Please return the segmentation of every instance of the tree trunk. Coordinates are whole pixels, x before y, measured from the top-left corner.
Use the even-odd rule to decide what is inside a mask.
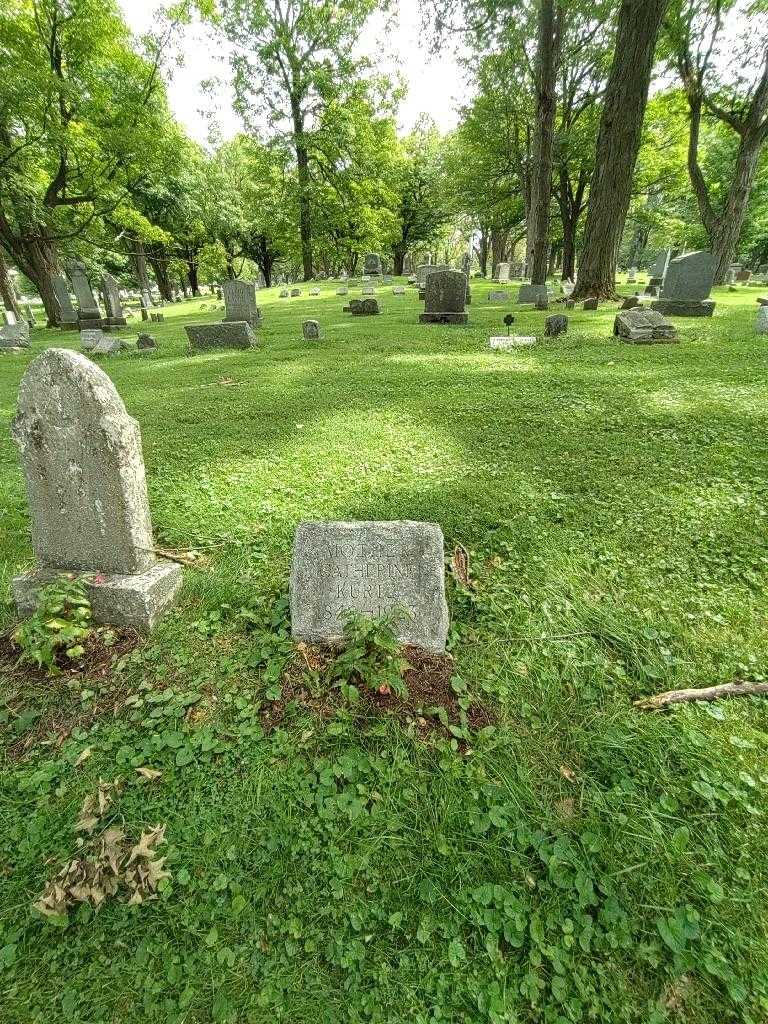
[[[199,288],[198,265],[195,260],[188,260],[188,277],[192,295],[193,297],[200,296]]]
[[[134,270],[134,274],[140,291],[150,291],[150,282],[147,267],[147,259],[144,242],[136,236],[132,234],[126,234],[125,239],[125,247]]]
[[[487,268],[489,249],[489,232],[487,228],[481,226],[479,243],[475,248],[477,253],[480,271],[483,277],[487,277]]]
[[[304,280],[309,282],[313,276],[313,253],[312,230],[311,197],[310,193],[311,179],[309,168],[309,159],[304,130],[304,117],[298,98],[291,96],[291,109],[295,149],[297,162],[297,172],[299,191],[300,234]]]
[[[394,275],[396,276],[403,276],[406,251],[404,243],[399,243],[393,247]]]
[[[554,127],[556,108],[556,76],[560,47],[562,10],[559,5],[556,21],[554,0],[540,0],[539,12],[536,75],[537,105],[535,134],[533,139],[531,205],[528,227],[530,235],[529,248],[531,259],[531,284],[545,285],[548,269],[550,205],[552,186]]]
[[[168,302],[173,301],[173,294],[168,271],[168,260],[162,245],[158,243],[148,247],[147,254],[150,264],[154,272],[160,294],[162,299]]]
[[[0,297],[6,310],[10,311],[15,315],[17,322],[21,322],[23,315],[16,294],[13,282],[3,253],[0,249]]]
[[[491,276],[494,276],[499,263],[503,261],[504,254],[509,236],[509,229],[491,229]]]
[[[602,110],[578,280],[573,298],[595,297],[612,298],[616,296],[615,281],[618,251],[631,197],[632,179],[639,148],[657,37],[669,0],[622,0],[618,18],[616,43]]]

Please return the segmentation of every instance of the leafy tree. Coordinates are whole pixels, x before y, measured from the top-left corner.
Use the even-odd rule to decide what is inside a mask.
[[[271,127],[290,143],[295,156],[298,184],[299,218],[304,278],[310,280],[313,273],[313,194],[311,164],[317,153],[317,127],[327,109],[365,69],[367,63],[354,56],[354,45],[370,13],[388,6],[388,0],[222,0],[220,23],[229,40],[237,47],[233,62],[238,103],[242,113],[267,110]]]
[[[51,276],[58,270],[58,246],[80,236],[90,224],[114,211],[124,199],[128,182],[143,175],[147,160],[168,118],[160,67],[171,26],[147,42],[147,57],[134,52],[130,34],[113,0],[6,0],[0,11],[0,47],[4,72],[0,78],[0,242],[39,291],[51,324],[58,323],[60,313],[52,289]]]

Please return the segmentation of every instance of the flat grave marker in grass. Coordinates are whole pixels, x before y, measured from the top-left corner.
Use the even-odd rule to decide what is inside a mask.
[[[295,537],[290,591],[292,632],[295,638],[312,643],[333,642],[342,639],[345,612],[352,611],[373,618],[394,615],[396,632],[400,642],[434,653],[444,653],[449,622],[445,591],[443,532],[437,524],[409,521],[386,522],[304,522],[298,526]]]

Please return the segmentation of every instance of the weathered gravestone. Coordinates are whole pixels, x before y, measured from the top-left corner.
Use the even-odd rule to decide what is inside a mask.
[[[758,309],[756,324],[756,331],[758,335],[768,335],[768,305],[761,303]]]
[[[352,299],[347,306],[343,307],[343,311],[351,313],[353,315],[362,316],[375,315],[381,312],[377,299]]]
[[[545,327],[545,336],[554,337],[567,332],[568,328],[568,317],[562,314],[557,314],[546,318]]]
[[[54,274],[51,280],[55,298],[60,311],[60,328],[63,330],[78,330],[78,318],[70,297],[69,286],[65,277],[61,274]]]
[[[204,350],[214,348],[249,349],[257,347],[258,341],[249,323],[244,322],[222,323],[186,326],[185,330],[192,350]]]
[[[751,279],[752,275],[752,271],[747,269],[741,269],[736,272],[735,276],[735,280],[739,283],[747,284]]]
[[[499,283],[510,283],[510,263],[505,262],[499,264],[497,268],[496,279]]]
[[[568,309],[574,309],[576,304],[575,300],[569,297],[565,301],[565,307]]]
[[[626,341],[636,343],[649,343],[673,341],[677,340],[677,331],[675,327],[667,322],[660,313],[640,307],[636,307],[625,311],[619,312],[615,318],[613,334]]]
[[[286,289],[282,289],[279,294],[279,298],[288,298],[290,295],[289,291]]]
[[[303,336],[305,340],[312,341],[316,341],[320,339],[320,323],[316,320],[308,320],[303,323]]]
[[[435,653],[444,653],[449,621],[445,592],[443,533],[437,524],[405,521],[387,522],[307,522],[299,524],[295,537],[290,587],[292,633],[296,639],[312,643],[333,642],[342,638],[345,612],[353,611],[371,618],[395,616],[394,627],[400,642]]]
[[[85,329],[80,331],[80,344],[83,351],[88,352],[93,350],[96,346],[104,337],[103,329],[97,328],[95,329]]]
[[[426,301],[426,288],[429,278],[432,274],[450,270],[450,266],[447,264],[435,264],[427,267],[424,277],[424,284],[419,287],[419,297],[421,301]]]
[[[336,289],[336,296],[346,296],[349,292],[349,288],[345,286]]]
[[[0,327],[0,348],[10,349],[13,348],[27,348],[30,344],[30,328],[26,321],[6,323],[3,327]]]
[[[658,289],[662,286],[672,254],[672,249],[664,249],[658,256],[649,272],[650,275],[648,284],[646,288],[646,295],[658,294],[651,289]]]
[[[468,324],[468,315],[465,311],[467,277],[461,271],[445,270],[432,273],[427,277],[425,303],[425,312],[419,315],[419,323],[460,324]]]
[[[290,297],[298,297],[302,295],[302,292],[300,288],[292,288],[290,292]]]
[[[421,290],[425,287],[427,272],[430,268],[429,264],[418,265],[415,275],[417,287]]]
[[[314,288],[310,290],[309,295],[313,297],[319,296],[321,294],[321,290],[318,288]]]
[[[491,290],[488,295],[488,302],[501,303],[508,302],[510,297],[508,291],[496,290]]]
[[[622,302],[621,306],[621,310],[627,310],[641,306],[641,299],[636,295],[625,298]]]
[[[520,347],[528,347],[536,344],[536,337],[532,336],[513,336],[503,336],[491,337],[489,340],[489,345],[492,350],[505,351]]]
[[[540,311],[544,311],[548,310],[549,306],[549,302],[548,295],[539,296],[536,300],[535,305],[536,310]]]
[[[108,273],[102,274],[102,287],[107,315],[104,321],[105,328],[126,326],[126,321],[120,297],[118,283],[114,277]]]
[[[371,276],[382,276],[382,267],[380,255],[374,253],[370,253],[365,256],[363,274]]]
[[[85,356],[68,350],[49,349],[29,366],[20,385],[18,411],[11,431],[20,451],[26,481],[37,569],[12,581],[13,594],[20,613],[27,616],[35,611],[39,589],[58,574],[71,572],[95,574],[85,581],[95,621],[149,630],[173,602],[182,582],[181,567],[156,560],[139,428],[127,411],[110,378]]]
[[[633,266],[628,269],[627,279],[627,283],[636,283],[638,268],[635,266]]]
[[[239,280],[226,280],[222,286],[222,290],[225,306],[225,315],[222,322],[245,322],[256,328],[261,322],[261,315],[256,300],[256,288],[254,282]]]
[[[72,285],[78,305],[78,323],[81,328],[99,328],[103,326],[101,314],[90,283],[85,265],[78,260],[70,260],[65,265],[65,269]]]
[[[402,296],[406,294],[406,290],[404,286],[394,286],[392,290],[393,295]]]
[[[160,323],[164,322],[164,314],[160,312],[150,311],[150,318],[151,322]]]
[[[365,296],[371,296],[375,295],[375,288],[371,285],[367,284],[362,287],[362,294]]]
[[[154,337],[145,333],[141,333],[138,337],[137,342],[137,350],[143,351],[146,350],[153,350],[157,348],[157,345]]]
[[[110,337],[106,335],[102,335],[101,339],[94,344],[91,354],[93,356],[118,354],[123,348],[123,342],[118,338]]]
[[[517,300],[518,304],[522,304],[535,303],[548,300],[548,290],[546,284],[535,285],[533,284],[524,284],[520,286]]]
[[[598,309],[599,304],[599,300],[595,297],[591,297],[584,300],[582,306],[583,310],[588,311],[594,311]]]
[[[697,251],[672,259],[669,263],[659,299],[652,303],[651,308],[665,315],[708,317],[712,315],[716,304],[709,297],[713,283],[716,266],[716,258],[708,251]]]

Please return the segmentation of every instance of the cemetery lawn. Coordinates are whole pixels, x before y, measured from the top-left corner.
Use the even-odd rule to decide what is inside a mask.
[[[262,350],[187,356],[182,324],[220,319],[207,298],[165,309],[166,323],[150,325],[160,350],[101,361],[141,428],[156,538],[163,547],[201,552],[199,567],[187,569],[181,602],[148,642],[85,675],[20,676],[1,658],[0,725],[5,743],[0,788],[0,1018],[3,1024],[205,1022],[332,1024],[339,1022],[638,1022],[764,1022],[768,1013],[768,700],[754,697],[648,715],[633,708],[633,699],[671,688],[767,677],[768,345],[754,334],[757,289],[719,290],[713,320],[678,320],[681,344],[632,346],[611,338],[615,304],[571,315],[569,335],[526,350],[492,355],[486,347],[509,307],[487,303],[488,286],[474,282],[469,328],[419,326],[415,291],[400,299],[382,288],[383,316],[350,318],[328,283],[320,298],[277,299],[277,289],[260,293]],[[404,519],[433,521],[469,552],[473,590],[449,580],[450,646],[460,679],[497,720],[476,736],[425,740],[408,723],[338,704],[324,717],[283,697],[283,670],[292,654],[285,598],[293,532],[302,519]],[[50,878],[78,852],[75,824],[85,797],[120,776],[124,784],[102,820],[134,836],[164,824],[170,878],[157,901],[130,907],[115,899],[51,923],[30,908]],[[8,427],[24,366],[47,345],[76,345],[76,336],[37,329],[30,352],[0,359],[0,587],[32,562],[23,481]],[[516,332],[541,335],[545,313],[517,310]],[[324,340],[304,343],[301,320],[319,318]],[[14,622],[6,604],[0,628]],[[148,781],[137,767],[162,773]]]

